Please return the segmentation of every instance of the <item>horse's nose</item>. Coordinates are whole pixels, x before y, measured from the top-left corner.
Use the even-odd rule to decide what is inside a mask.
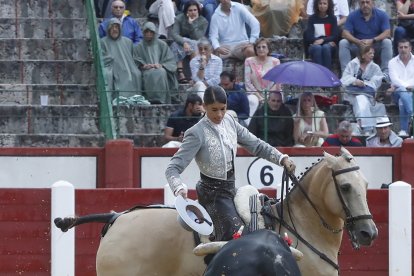
[[[361,244],[367,245],[371,245],[371,244],[378,236],[378,230],[376,226],[374,225],[367,229],[363,229],[359,231],[360,237],[361,235],[362,240]]]

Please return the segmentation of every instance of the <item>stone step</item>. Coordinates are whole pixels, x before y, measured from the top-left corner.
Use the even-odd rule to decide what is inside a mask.
[[[100,133],[99,128],[99,110],[97,105],[82,105],[74,106],[50,105],[46,106],[30,105],[0,105],[0,133],[25,134],[37,134],[41,133],[62,134],[96,134]]]
[[[48,95],[48,104],[53,105],[94,105],[98,103],[98,97],[95,85],[60,84],[33,85],[31,84],[0,84],[0,104],[5,105],[15,104],[19,105],[24,104],[28,105],[32,104],[36,105],[40,105],[40,96],[44,95]]]
[[[163,135],[164,128],[171,113],[178,109],[182,105],[154,105],[150,106],[138,106],[128,107],[124,106],[114,107],[114,115],[117,119],[119,123],[119,133],[121,138],[128,138],[135,141],[134,142],[136,146],[162,146],[165,142]],[[330,133],[335,133],[338,123],[342,120],[346,119],[351,121],[355,121],[351,105],[341,104],[335,104],[323,109],[326,114],[329,129]],[[396,131],[399,131],[398,108],[395,104],[387,104],[385,105],[387,113],[394,124],[392,128]],[[290,106],[291,110],[295,110],[295,106]]]
[[[121,133],[120,138],[124,138],[129,139],[133,141],[135,146],[138,147],[160,147],[166,143],[163,133],[147,133],[145,134],[122,134]]]
[[[78,60],[74,61],[62,60],[54,60],[50,61],[46,60],[0,60],[0,81],[3,83],[7,83],[11,84],[15,83],[46,84],[86,84],[95,85],[95,71],[91,60],[83,61]]]
[[[4,134],[0,133],[0,147],[103,147],[105,144],[105,138],[103,134]]]
[[[139,106],[117,106],[113,108],[113,113],[115,118],[119,125],[119,131],[120,135],[131,134],[140,133],[138,134],[157,133],[155,134],[163,133],[164,128],[169,117],[171,113],[177,110],[182,105],[166,104],[161,105]]]
[[[74,38],[56,38],[58,39],[50,38],[0,38],[0,49],[3,49],[0,53],[0,60],[91,60],[90,40],[85,38],[80,39]]]
[[[69,38],[88,39],[90,36],[86,18],[59,18],[55,19],[43,18],[33,18],[29,17],[25,18],[4,18],[0,18],[0,38],[35,38],[39,39],[46,38]]]
[[[39,17],[62,18],[85,18],[86,14],[85,7],[83,1],[65,0],[52,0],[48,1],[40,0],[16,0],[12,1],[8,0],[0,0],[0,17]]]

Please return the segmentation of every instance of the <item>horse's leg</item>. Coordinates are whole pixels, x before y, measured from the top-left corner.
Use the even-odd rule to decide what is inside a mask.
[[[63,219],[59,217],[54,219],[54,224],[55,222],[56,227],[60,228],[62,232],[66,232],[70,229],[76,226],[81,224],[93,222],[104,223],[108,223],[114,216],[118,214],[119,213],[112,212],[111,213],[93,214],[80,217],[67,217],[63,218]]]

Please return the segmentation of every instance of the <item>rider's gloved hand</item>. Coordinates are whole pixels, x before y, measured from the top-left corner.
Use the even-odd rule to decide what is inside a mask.
[[[188,189],[186,184],[182,183],[176,188],[175,192],[174,190],[174,195],[176,196],[181,195],[185,200],[187,197]]]
[[[292,160],[290,159],[288,158],[290,157],[286,157],[282,159],[281,164],[290,174],[294,174],[296,167],[296,166]]]
[[[185,199],[187,198],[187,190],[183,188],[181,189],[177,192],[177,196],[180,195]]]

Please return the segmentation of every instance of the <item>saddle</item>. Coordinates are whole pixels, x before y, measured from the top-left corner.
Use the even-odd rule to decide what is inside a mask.
[[[273,230],[272,222],[268,216],[263,216],[261,213],[264,211],[272,214],[271,204],[274,203],[267,195],[259,193],[259,191],[254,187],[250,185],[246,185],[238,189],[234,201],[237,212],[243,221],[248,227],[248,231],[251,232],[255,231],[259,229],[269,229]]]

